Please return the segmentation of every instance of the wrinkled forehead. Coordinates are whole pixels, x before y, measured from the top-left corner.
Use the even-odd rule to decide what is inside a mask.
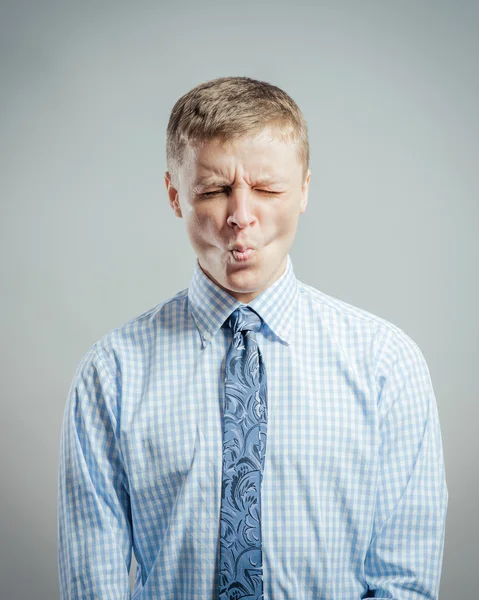
[[[299,161],[296,140],[289,135],[271,127],[267,127],[259,131],[228,139],[218,136],[211,139],[190,143],[185,148],[183,159],[183,166],[189,177],[194,179],[196,183],[204,183],[220,175],[228,179],[231,172],[239,168],[245,171],[252,177],[260,177],[264,180],[285,179],[294,174],[300,166]]]
[[[221,147],[226,149],[234,145],[251,140],[270,142],[281,142],[285,144],[289,144],[292,148],[297,149],[297,138],[292,126],[281,127],[278,125],[269,124],[261,128],[257,128],[246,132],[238,132],[234,134],[223,135],[219,134],[215,136],[208,137],[201,139],[191,139],[186,141],[186,147],[191,151],[196,151],[208,149],[210,147]]]

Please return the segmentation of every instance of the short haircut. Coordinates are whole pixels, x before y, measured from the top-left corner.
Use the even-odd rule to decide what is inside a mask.
[[[266,127],[271,126],[277,129],[279,137],[288,137],[297,145],[298,159],[303,166],[303,182],[309,167],[309,146],[307,124],[301,111],[293,99],[284,91],[275,85],[247,77],[222,77],[199,84],[177,100],[171,112],[167,128],[166,153],[166,165],[172,181],[176,187],[178,169],[182,163],[187,145],[205,142],[218,138],[227,141],[240,138],[245,135],[258,133]]]

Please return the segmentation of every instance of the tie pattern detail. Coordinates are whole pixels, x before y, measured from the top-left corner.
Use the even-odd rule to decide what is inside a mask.
[[[262,323],[261,317],[246,305],[235,310],[224,324],[232,329],[233,338],[226,357],[222,490],[220,521],[221,529],[220,546],[219,600],[263,600],[263,584],[261,534],[261,484],[263,476],[266,447],[267,405],[266,371],[256,339],[256,332],[260,330]]]

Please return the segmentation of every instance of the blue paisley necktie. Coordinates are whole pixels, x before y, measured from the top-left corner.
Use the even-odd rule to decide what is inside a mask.
[[[256,339],[256,333],[262,325],[262,318],[248,306],[243,305],[233,312],[224,324],[232,329],[233,339],[226,358],[223,454],[223,472],[220,522],[221,526],[220,551],[219,600],[263,600],[263,584],[261,538],[261,498],[260,494],[266,448],[267,407],[266,402],[266,371]]]

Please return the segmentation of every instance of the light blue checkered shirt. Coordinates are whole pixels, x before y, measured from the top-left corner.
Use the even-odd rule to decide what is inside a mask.
[[[250,303],[266,324],[256,336],[265,362],[268,391],[267,451],[262,489],[262,529],[265,600],[358,600],[366,595],[401,600],[438,598],[448,497],[437,406],[427,364],[417,344],[400,329],[384,319],[332,297],[297,280],[290,256],[283,276]],[[59,477],[58,552],[61,599],[129,600],[129,572],[133,548],[138,565],[133,599],[142,600],[212,600],[217,599],[222,465],[222,415],[225,357],[231,341],[231,331],[221,325],[241,303],[209,280],[196,263],[189,287],[145,313],[103,336],[86,354],[75,373],[66,402],[61,437]]]

